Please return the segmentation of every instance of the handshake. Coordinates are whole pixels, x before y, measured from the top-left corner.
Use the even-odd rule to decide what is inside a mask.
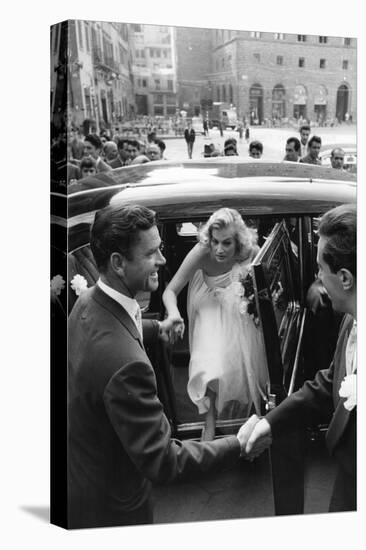
[[[240,456],[251,461],[258,456],[271,445],[272,440],[270,424],[268,422],[264,417],[260,419],[257,415],[254,414],[248,419],[246,423],[242,425],[237,434],[241,449],[241,453]]]

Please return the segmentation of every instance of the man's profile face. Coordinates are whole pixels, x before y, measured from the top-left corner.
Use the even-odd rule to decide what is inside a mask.
[[[310,134],[310,131],[308,130],[302,129],[300,132],[301,141],[304,146],[307,142]]]
[[[286,144],[286,151],[285,160],[297,162],[299,157],[299,153],[295,150],[295,146],[294,142],[291,142]]]
[[[316,142],[312,142],[311,146],[309,146],[309,155],[314,159],[318,158],[318,155],[320,151],[321,146],[320,143]]]
[[[165,265],[166,261],[160,250],[161,240],[157,226],[154,226],[149,229],[140,231],[136,242],[131,249],[131,260],[125,259],[124,278],[125,282],[130,290],[135,294],[140,291],[154,292],[158,287],[158,272],[160,267]]]
[[[342,169],[344,164],[344,153],[342,150],[338,149],[332,153],[331,158],[331,166],[336,169]]]
[[[329,266],[325,261],[323,257],[324,248],[327,242],[326,238],[320,236],[318,244],[317,258],[318,270],[318,277],[326,290],[335,310],[341,312],[345,311],[343,306],[345,295],[341,282],[341,280],[338,274],[332,272]]]

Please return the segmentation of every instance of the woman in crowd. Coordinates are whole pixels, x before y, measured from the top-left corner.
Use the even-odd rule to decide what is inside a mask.
[[[222,413],[227,414],[230,408],[245,416],[254,411],[260,414],[261,398],[266,396],[266,387],[269,379],[261,333],[252,316],[247,312],[248,298],[245,294],[243,282],[250,272],[250,265],[258,250],[256,232],[246,226],[238,212],[232,209],[223,208],[214,213],[199,232],[199,241],[188,254],[164,292],[163,299],[169,317],[179,321],[172,337],[183,337],[184,323],[177,306],[177,296],[189,281],[187,306],[189,327],[190,362],[189,369],[188,394],[197,407],[200,414],[205,414],[205,424],[201,440],[211,440],[215,437],[216,417]]]

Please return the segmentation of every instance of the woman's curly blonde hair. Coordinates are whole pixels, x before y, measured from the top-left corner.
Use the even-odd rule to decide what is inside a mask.
[[[245,259],[252,250],[257,247],[258,234],[256,230],[248,227],[244,222],[241,216],[237,210],[228,208],[221,208],[212,214],[208,221],[199,229],[198,238],[199,242],[207,246],[209,246],[211,242],[213,229],[220,230],[232,226],[234,231],[233,235],[236,243],[236,255],[239,261]]]

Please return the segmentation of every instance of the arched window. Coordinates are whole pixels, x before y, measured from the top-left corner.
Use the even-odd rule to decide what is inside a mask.
[[[229,101],[231,104],[234,103],[233,98],[233,88],[231,84],[229,86]]]
[[[286,115],[286,102],[285,98],[286,92],[284,86],[281,84],[277,84],[272,91],[272,119],[277,120],[284,118]]]
[[[226,102],[226,90],[225,85],[222,85],[222,98],[223,102]]]
[[[221,87],[217,86],[217,101],[220,101],[220,88]]]

